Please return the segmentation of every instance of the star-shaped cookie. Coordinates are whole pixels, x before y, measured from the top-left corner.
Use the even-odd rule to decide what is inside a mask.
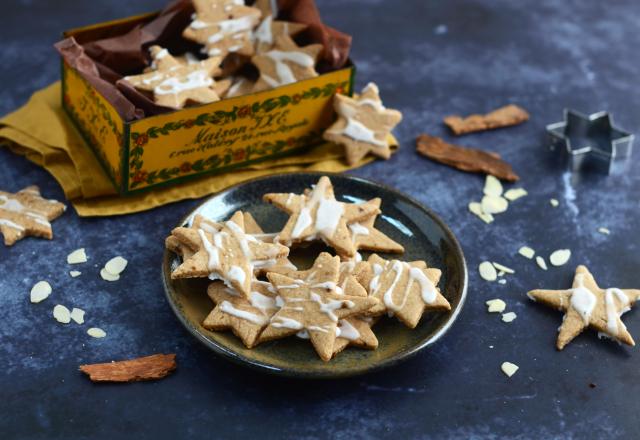
[[[254,87],[254,92],[262,91],[314,77],[319,76],[315,69],[315,65],[319,55],[323,49],[322,44],[314,44],[301,47],[297,46],[291,38],[285,35],[282,35],[275,39],[275,47],[269,51],[256,55],[252,59],[252,63],[257,67],[260,72],[260,76]]]
[[[205,319],[203,323],[204,328],[215,331],[230,330],[241,339],[247,348],[252,348],[256,343],[261,332],[268,324],[271,318],[279,308],[276,301],[277,292],[269,282],[253,280],[251,286],[251,291],[248,299],[232,289],[217,281],[209,285],[208,294],[216,306]]]
[[[363,281],[368,289],[370,296],[379,299],[379,304],[370,309],[367,313],[373,315],[378,315],[386,312],[394,315],[408,327],[412,328],[416,327],[425,311],[443,311],[450,310],[450,305],[446,298],[441,294],[437,286],[441,275],[441,270],[433,268],[428,268],[424,261],[418,261],[409,263],[396,260],[385,260],[373,253],[368,260],[370,271],[362,276]]]
[[[256,29],[253,35],[255,43],[255,53],[258,54],[264,53],[275,48],[275,43],[278,38],[282,36],[293,37],[306,29],[307,25],[299,23],[290,22],[277,20],[273,20],[272,15],[267,15]]]
[[[262,14],[259,9],[247,6],[238,2],[227,0],[194,0],[195,15],[193,20],[183,32],[182,36],[205,46],[202,51],[208,55],[222,58],[231,53],[247,56],[253,55],[254,51],[252,36],[252,31],[258,24]]]
[[[10,246],[19,240],[27,236],[43,237],[49,239],[53,238],[52,228],[50,222],[61,215],[67,207],[62,203],[42,198],[38,186],[29,186],[14,194],[0,191],[0,232],[3,236],[5,245]]]
[[[254,268],[257,262],[280,258],[288,255],[289,249],[282,245],[262,242],[244,232],[244,220],[242,212],[236,212],[231,219],[221,224],[221,228],[217,231],[213,228],[207,230],[202,225],[199,229],[183,227],[179,227],[173,230],[172,234],[191,249],[198,249],[195,253],[174,270],[171,275],[173,279],[205,277],[222,280],[230,287],[234,288],[248,299],[250,295]]]
[[[369,153],[384,159],[390,159],[391,151],[388,137],[391,131],[402,119],[402,115],[399,111],[385,108],[379,96],[378,87],[373,83],[369,83],[362,91],[360,95],[353,98],[340,94],[334,96],[333,105],[338,117],[335,123],[325,130],[323,139],[345,146],[346,161],[351,165],[356,164]]]
[[[334,257],[322,252],[305,278],[292,278],[272,272],[267,275],[270,281],[277,290],[282,300],[282,305],[258,339],[262,342],[285,337],[304,331],[308,333],[311,342],[322,360],[329,361],[333,355],[339,320],[362,313],[377,304],[377,300],[370,297],[352,295],[350,291],[339,293],[335,290],[339,277],[339,257]]]
[[[373,215],[359,222],[349,224],[348,226],[351,233],[353,244],[356,250],[368,250],[386,253],[404,253],[404,247],[374,227],[374,225],[377,215]],[[375,198],[367,202],[380,210],[381,198]]]
[[[345,203],[337,201],[334,194],[333,187],[328,177],[323,176],[311,191],[306,194],[276,193],[265,194],[264,200],[283,210],[291,216],[275,241],[286,245],[319,239],[323,240],[327,245],[332,247],[342,256],[349,258],[355,256],[356,251],[348,225],[368,218],[380,212],[378,207],[370,203]]]
[[[202,104],[216,101],[220,99],[216,89],[216,83],[212,77],[220,72],[219,65],[222,58],[216,57],[188,64],[184,64],[175,59],[168,51],[157,46],[151,46],[150,51],[153,60],[152,65],[152,70],[143,74],[123,77],[123,80],[139,90],[152,93],[155,101],[159,105],[174,108],[182,108],[188,102]]]
[[[607,336],[620,342],[630,345],[635,345],[634,341],[621,320],[621,315],[630,309],[640,296],[640,289],[623,289],[613,288],[601,289],[597,284],[593,276],[585,266],[580,265],[576,269],[572,288],[565,290],[531,290],[527,295],[533,300],[565,312],[564,318],[559,330],[557,341],[557,349],[561,350],[588,326]]]

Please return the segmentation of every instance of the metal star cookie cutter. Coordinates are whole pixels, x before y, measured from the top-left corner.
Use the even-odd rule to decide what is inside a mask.
[[[564,109],[564,121],[547,125],[546,129],[549,135],[552,150],[559,150],[565,153],[569,168],[575,172],[587,169],[593,168],[610,174],[620,170],[626,159],[631,157],[634,135],[627,132],[615,126],[612,115],[604,111],[586,115],[570,109]]]

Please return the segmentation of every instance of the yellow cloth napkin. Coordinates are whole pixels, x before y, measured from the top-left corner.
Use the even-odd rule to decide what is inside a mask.
[[[4,144],[14,152],[20,154],[49,171],[58,182],[80,216],[103,216],[127,214],[146,210],[180,200],[198,198],[214,193],[239,182],[265,175],[301,171],[316,171],[339,172],[359,167],[373,160],[370,156],[354,166],[347,165],[343,158],[342,148],[332,144],[324,144],[313,148],[305,154],[281,158],[252,165],[245,169],[204,177],[184,183],[131,196],[119,196],[91,151],[86,145],[62,108],[60,101],[60,81],[34,93],[27,104],[0,120],[0,144]]]

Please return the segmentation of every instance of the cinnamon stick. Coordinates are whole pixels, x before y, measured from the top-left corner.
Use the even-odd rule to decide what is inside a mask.
[[[419,153],[433,160],[450,166],[463,171],[490,174],[500,179],[513,182],[519,180],[519,177],[508,163],[502,160],[498,154],[481,150],[457,146],[446,142],[440,138],[421,133],[416,140],[416,148]]]
[[[83,365],[79,367],[80,371],[88,375],[93,382],[130,382],[161,379],[171,373],[176,367],[175,354],[157,354],[129,360],[113,362]]]
[[[464,118],[455,114],[444,118],[444,123],[452,130],[455,135],[460,135],[473,132],[482,131],[515,125],[519,124],[529,119],[529,114],[523,109],[516,105],[510,104],[483,115],[477,114],[473,114]]]

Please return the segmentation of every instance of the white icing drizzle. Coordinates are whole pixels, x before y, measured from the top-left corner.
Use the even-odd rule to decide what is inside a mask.
[[[347,124],[343,130],[343,134],[355,140],[371,144],[382,147],[388,146],[386,140],[380,140],[375,137],[375,132],[367,127],[363,124],[351,118],[347,118]]]
[[[391,270],[396,274],[391,284],[383,296],[383,301],[386,307],[392,312],[396,312],[402,310],[405,306],[414,283],[417,282],[420,288],[421,298],[425,304],[432,304],[437,298],[437,288],[421,269],[411,266],[407,263],[394,260],[385,264],[385,268],[377,264],[374,264],[374,273],[377,275],[372,279],[370,287],[372,294],[376,293],[379,287],[379,277],[390,263],[392,265]],[[396,304],[393,299],[397,284],[406,272],[408,276],[407,281],[400,304]]]
[[[347,320],[340,320],[337,327],[336,336],[344,338],[353,341],[359,339],[361,335],[355,327]]]
[[[323,302],[321,296],[313,292],[310,295],[310,299],[318,304],[321,312],[325,313],[333,322],[337,322],[339,318],[335,315],[334,311],[339,309],[343,307],[343,305],[348,306],[346,307],[351,308],[355,305],[352,301],[346,300],[334,300],[330,299],[327,303]]]
[[[271,320],[271,325],[276,328],[287,328],[297,330],[303,330],[303,324],[296,320],[289,318],[280,316],[276,316]]]
[[[328,187],[329,183],[328,179],[321,179],[319,183],[314,187],[307,201],[301,209],[291,234],[292,238],[299,238],[305,230],[313,224],[312,213],[313,208],[317,206],[314,231],[309,238],[312,239],[319,233],[327,237],[332,237],[337,227],[344,210],[342,204],[333,198],[326,198],[325,193]]]
[[[220,310],[226,313],[237,317],[251,322],[258,325],[263,325],[269,322],[267,318],[248,311],[242,310],[235,307],[230,302],[225,300],[220,305]]]
[[[274,61],[277,78],[273,78],[263,73],[262,78],[272,87],[276,87],[287,84],[293,83],[297,81],[290,67],[284,62],[291,62],[303,67],[313,67],[315,64],[314,58],[303,52],[289,51],[271,50],[263,55]]]
[[[584,275],[582,274],[575,275],[578,286],[572,290],[570,301],[571,306],[580,314],[585,324],[588,325],[590,320],[591,314],[596,304],[597,299],[594,293],[584,286]]]
[[[253,36],[257,42],[266,44],[271,45],[273,44],[272,25],[272,16],[268,15],[254,32]]]
[[[336,285],[336,283],[329,281],[325,281],[327,282],[319,283],[315,284],[310,287],[313,288],[317,288],[332,291],[338,294],[343,294],[343,289],[339,286]]]
[[[330,329],[324,326],[318,326],[312,325],[307,328],[308,331],[316,331],[326,333],[328,333]]]
[[[230,220],[226,222],[226,226],[230,229],[234,237],[240,245],[242,251],[245,257],[251,258],[251,253],[248,242],[250,239],[240,227],[233,221]],[[255,241],[255,238],[251,237],[254,241]]]
[[[619,317],[624,313],[629,310],[630,305],[630,301],[627,295],[621,290],[617,288],[610,288],[605,290],[605,306],[607,318],[607,329],[613,336],[617,336],[619,333],[619,323],[624,327],[624,325],[621,321],[619,322]],[[620,312],[617,311],[614,296],[615,295],[622,306]]]
[[[348,225],[350,230],[351,230],[353,240],[358,235],[369,235],[370,231],[368,231],[370,230],[360,223],[353,223]]]
[[[200,237],[204,247],[209,257],[207,266],[209,271],[217,270],[219,267],[219,262],[220,264],[219,257],[218,248],[211,243],[206,236],[204,231],[202,229],[198,229],[198,233]]]
[[[295,334],[297,337],[303,339],[310,339],[310,336],[307,330],[305,329],[304,329]]]
[[[191,72],[183,79],[179,79],[174,77],[170,77],[162,81],[161,83],[154,87],[154,93],[158,95],[178,94],[185,91],[206,87],[213,85],[213,80],[205,70],[196,70]]]
[[[24,231],[25,229],[24,227],[15,223],[11,221],[6,219],[0,218],[0,225],[8,227],[15,229],[19,231]]]
[[[0,206],[0,210],[4,210],[26,215],[31,218],[36,222],[46,227],[51,227],[50,223],[45,216],[26,207],[18,200],[9,198],[4,195],[0,195],[0,201],[4,202]],[[9,226],[15,229],[24,230],[23,227],[13,222],[6,220],[5,226]]]
[[[241,267],[234,265],[232,265],[229,270],[227,276],[228,277],[230,281],[236,281],[239,285],[243,285],[246,279],[246,275],[244,271]]]
[[[354,110],[344,103],[340,103],[340,114],[346,119],[347,123],[342,132],[345,135],[355,140],[381,147],[387,147],[388,145],[386,139],[380,140],[375,137],[375,132],[367,127],[363,124],[355,119],[356,114]]]

